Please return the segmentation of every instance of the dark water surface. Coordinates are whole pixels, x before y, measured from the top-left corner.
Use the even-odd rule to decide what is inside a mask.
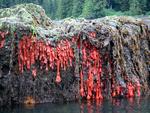
[[[54,104],[48,103],[44,104],[40,104],[33,106],[29,106],[21,105],[10,108],[2,108],[0,109],[0,113],[150,113],[150,97],[146,97],[148,98],[140,98],[132,99],[134,98],[126,99],[120,99],[106,100],[94,102],[81,102],[83,103],[78,102],[62,104]]]

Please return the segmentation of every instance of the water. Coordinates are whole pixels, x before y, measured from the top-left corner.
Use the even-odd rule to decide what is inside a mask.
[[[10,108],[2,108],[0,109],[0,113],[150,113],[150,97],[146,97],[148,98],[126,99],[119,99],[107,100],[96,102],[84,102],[80,103],[76,102],[75,103],[57,104],[50,104],[52,103],[41,104],[33,106],[29,106],[21,105]]]

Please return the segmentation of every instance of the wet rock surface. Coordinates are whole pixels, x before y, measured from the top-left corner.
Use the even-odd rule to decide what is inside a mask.
[[[82,54],[81,50],[77,46],[80,41],[85,41],[97,49],[101,55],[102,67],[101,79],[102,83],[102,93],[104,97],[108,97],[111,95],[111,91],[113,80],[115,80],[115,86],[120,86],[126,89],[129,81],[136,85],[138,81],[141,85],[141,91],[143,95],[149,91],[150,69],[149,60],[150,50],[149,52],[150,39],[150,31],[148,28],[147,19],[146,22],[141,19],[138,19],[130,17],[107,17],[99,19],[93,20],[77,19],[73,19],[69,18],[64,20],[58,21],[53,21],[48,18],[45,14],[44,10],[39,6],[32,4],[25,4],[6,9],[0,9],[0,32],[8,32],[5,38],[5,42],[4,46],[0,50],[0,106],[9,104],[18,103],[23,103],[29,97],[33,98],[36,103],[70,101],[76,100],[80,98],[79,91],[80,87],[79,82],[79,75],[81,68]],[[24,72],[21,74],[19,70],[18,59],[18,45],[19,41],[25,35],[36,35],[37,39],[42,40],[46,43],[46,42],[50,42],[54,48],[60,40],[71,40],[75,38],[79,39],[73,44],[75,58],[73,62],[73,66],[66,69],[66,71],[61,69],[61,74],[62,80],[60,83],[56,83],[55,80],[57,71],[56,66],[54,69],[47,72],[45,70],[41,70],[39,64],[36,64],[37,70],[37,76],[33,78],[31,70],[24,69]],[[84,73],[87,73],[85,68]],[[2,34],[0,37],[2,41]],[[94,32],[96,34],[90,34]],[[124,94],[125,96],[126,90]]]

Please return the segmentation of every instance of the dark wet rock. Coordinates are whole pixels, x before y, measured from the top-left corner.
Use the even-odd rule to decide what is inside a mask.
[[[46,42],[51,41],[54,48],[59,40],[66,39],[71,40],[73,36],[81,34],[80,36],[83,41],[85,40],[93,46],[99,49],[102,59],[103,63],[102,65],[104,70],[108,70],[102,73],[102,81],[111,81],[111,77],[114,76],[119,84],[124,88],[126,88],[126,81],[123,76],[127,76],[134,84],[138,80],[142,86],[142,92],[145,93],[149,90],[148,81],[150,78],[150,67],[149,63],[150,59],[149,57],[150,53],[149,49],[150,39],[149,40],[150,32],[148,29],[149,19],[145,24],[143,20],[130,17],[107,17],[95,20],[75,19],[68,18],[60,21],[53,21],[48,18],[45,14],[44,10],[39,6],[32,4],[23,4],[8,9],[4,9],[0,10],[0,31],[6,32],[9,31],[9,33],[6,38],[6,42],[3,48],[0,49],[0,106],[5,105],[16,103],[24,103],[25,99],[30,95],[37,103],[52,102],[57,102],[72,101],[76,100],[80,98],[79,91],[79,75],[80,61],[79,50],[76,43],[73,46],[75,50],[75,56],[74,63],[73,67],[69,67],[66,71],[61,70],[62,82],[58,83],[55,82],[56,74],[56,68],[47,72],[44,70],[40,70],[38,63],[37,64],[38,69],[36,78],[33,77],[31,71],[24,70],[23,74],[19,73],[18,58],[18,53],[17,49],[19,40],[21,39],[24,34],[28,34],[32,33],[36,35],[38,39],[42,39]],[[96,38],[89,36],[88,32],[96,32]],[[106,97],[109,95],[108,91],[104,92]],[[108,60],[112,60],[112,64],[109,64]],[[14,33],[18,36],[14,38]],[[109,71],[112,69],[112,72]]]

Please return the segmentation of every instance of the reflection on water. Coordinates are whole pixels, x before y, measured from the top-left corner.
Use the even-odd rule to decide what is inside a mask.
[[[23,106],[23,105],[12,107],[14,108],[5,109],[7,108],[2,108],[0,109],[0,113],[150,113],[150,97],[146,97],[148,98],[139,98],[133,99],[135,98],[125,99],[113,99],[100,101],[92,102],[91,101],[79,103],[75,103],[59,104],[51,104],[49,103],[36,105],[34,106]]]

